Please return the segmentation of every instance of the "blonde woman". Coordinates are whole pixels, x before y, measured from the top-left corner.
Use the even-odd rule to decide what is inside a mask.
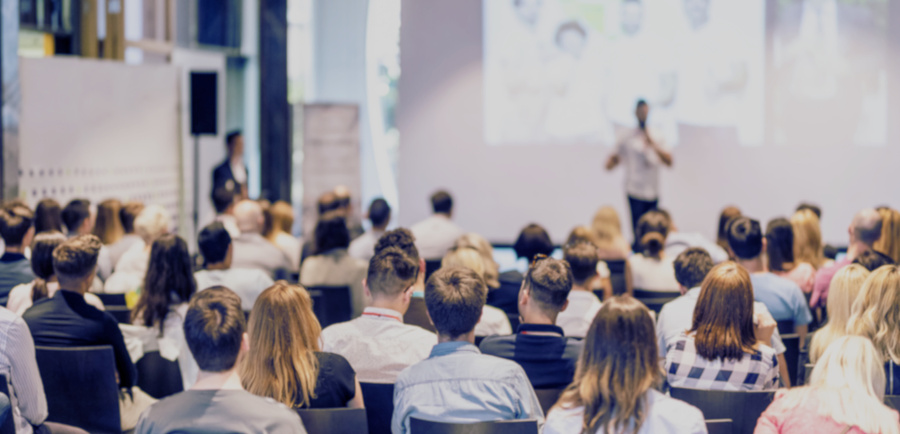
[[[882,231],[880,239],[874,243],[873,248],[877,251],[883,253],[891,258],[896,263],[900,263],[900,212],[886,207],[877,209],[882,218]]]
[[[853,264],[843,268],[835,275],[830,284],[827,305],[828,321],[826,325],[814,334],[809,351],[810,362],[815,363],[822,355],[827,347],[838,338],[847,335],[847,328],[852,306],[863,284],[871,273],[861,265]]]
[[[484,272],[484,278],[488,287],[489,291],[500,287],[499,276],[499,266],[494,259],[493,254],[493,246],[485,238],[478,234],[474,233],[466,233],[458,239],[455,244],[455,248],[467,247],[475,249],[481,256],[485,267]]]
[[[256,395],[271,398],[291,408],[363,408],[362,396],[355,372],[343,356],[319,351],[321,327],[312,310],[312,301],[309,294],[303,287],[278,281],[259,296],[250,315],[248,329],[250,350],[240,365],[240,375],[244,389]]]
[[[137,290],[140,286],[145,276],[150,258],[151,247],[156,240],[169,232],[172,220],[169,212],[164,208],[158,205],[151,205],[144,208],[135,219],[134,224],[135,233],[140,236],[142,242],[135,243],[126,251],[115,265],[114,272],[106,281],[104,287],[104,293],[126,293]]]
[[[618,214],[614,208],[610,206],[602,206],[595,214],[592,221],[591,228],[596,236],[596,241],[601,252],[601,259],[623,259],[627,257],[631,249],[622,234],[620,218]]]
[[[900,335],[900,268],[895,265],[885,265],[871,273],[864,283],[853,305],[848,325],[849,334],[864,336],[871,340],[884,359],[887,378],[886,395],[900,395]]]
[[[826,265],[819,218],[814,212],[808,209],[802,209],[794,213],[790,220],[794,235],[794,258],[797,263],[808,262],[817,269],[821,268]]]
[[[267,230],[264,236],[267,240],[274,244],[283,252],[287,255],[294,270],[298,270],[300,265],[300,258],[302,246],[299,240],[290,234],[294,223],[294,211],[291,205],[284,201],[278,201],[267,208],[267,214],[269,218]]]
[[[809,385],[778,392],[773,402],[761,416],[755,430],[755,434],[784,433],[782,434],[803,433],[895,434],[900,433],[900,415],[883,404],[885,380],[881,356],[869,340],[858,336],[843,336],[830,344],[813,370]]]
[[[509,335],[513,333],[512,328],[506,313],[502,310],[489,305],[485,305],[482,312],[482,316],[474,330],[476,336]],[[443,258],[441,264],[441,268],[452,267],[460,267],[470,269],[484,279],[486,266],[481,254],[476,249],[468,247],[452,248]]]

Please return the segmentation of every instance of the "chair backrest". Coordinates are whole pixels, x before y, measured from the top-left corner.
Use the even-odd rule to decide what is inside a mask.
[[[334,408],[332,409],[301,409],[297,410],[305,428],[308,433],[325,434],[367,434],[366,409],[360,408]]]
[[[777,322],[777,326],[779,333],[783,335],[788,334],[794,334],[795,330],[794,321],[792,320],[781,320]]]
[[[556,389],[535,389],[538,400],[545,415],[548,414],[553,405],[555,405],[564,389],[565,388],[558,388]]]
[[[538,434],[537,420],[530,420],[496,421],[470,423],[452,423],[431,421],[414,418],[410,418],[410,434]]]
[[[605,262],[610,272],[610,280],[613,295],[619,295],[627,293],[627,282],[626,271],[627,263],[623,258],[622,260],[606,260]]]
[[[426,282],[434,272],[440,269],[442,260],[440,259],[427,259],[425,262],[426,266],[425,275]]]
[[[800,344],[799,335],[795,334],[784,334],[780,337],[785,346],[786,350],[784,354],[785,361],[790,380],[790,385],[797,385],[799,376],[797,370],[800,354]]]
[[[125,294],[99,293],[94,293],[103,303],[105,307],[116,306],[126,306],[126,299]]]
[[[811,374],[814,367],[814,364],[808,363],[804,365],[803,385],[804,384],[808,384],[810,379]]]
[[[886,395],[884,398],[884,403],[889,407],[896,410],[900,409],[900,396],[896,395]]]
[[[663,305],[677,298],[681,295],[679,292],[661,292],[649,291],[638,289],[634,289],[633,296],[644,304],[652,311],[659,313],[661,310]]]
[[[730,419],[715,419],[713,420],[706,420],[705,423],[707,428],[708,434],[732,434],[733,430],[733,421]]]
[[[48,347],[36,346],[36,357],[47,399],[49,412],[48,421],[75,426],[92,433],[120,433],[119,390],[116,380],[116,367],[112,347],[108,346],[73,347]]]
[[[368,433],[373,434],[391,433],[391,420],[394,409],[393,395],[394,391],[394,384],[360,383],[364,404],[367,411],[366,415],[367,417]]]
[[[733,432],[737,434],[752,433],[760,416],[772,401],[774,397],[775,391],[749,392],[742,392],[702,390],[672,387],[670,391],[672,397],[686,402],[699,408],[707,420],[718,419],[731,419],[733,423]]]
[[[5,405],[0,405],[0,434],[16,434],[15,429],[15,423],[12,410],[11,402],[9,398],[10,394],[8,386],[8,378],[4,375],[0,375],[0,400],[2,400]]]
[[[428,316],[424,298],[418,297],[412,297],[407,312],[403,315],[404,323],[421,327],[432,332],[436,332],[436,331]]]
[[[123,324],[131,324],[131,310],[124,306],[105,306],[105,310],[109,313],[116,319],[118,323]]]
[[[307,289],[313,301],[313,310],[322,327],[323,328],[336,323],[348,321],[352,318],[352,310],[351,291],[349,286],[312,286]]]
[[[162,357],[159,351],[152,351],[144,354],[136,363],[137,375],[137,384],[139,388],[154,398],[161,399],[183,391],[183,383],[180,368],[177,361],[170,361]]]

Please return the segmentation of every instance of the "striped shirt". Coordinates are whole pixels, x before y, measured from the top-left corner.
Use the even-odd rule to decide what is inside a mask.
[[[33,432],[32,425],[41,425],[48,416],[48,408],[40,375],[37,367],[34,343],[28,327],[23,319],[7,309],[0,307],[0,371],[6,378],[12,404],[13,416],[17,434],[29,433]]]

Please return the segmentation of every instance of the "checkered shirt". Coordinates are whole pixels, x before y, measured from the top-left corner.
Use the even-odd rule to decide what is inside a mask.
[[[775,350],[768,346],[759,346],[756,351],[746,352],[740,360],[728,360],[724,359],[708,360],[697,354],[694,337],[682,335],[668,346],[665,364],[668,383],[672,386],[695,389],[710,390],[747,391],[774,390],[779,385],[779,369]]]

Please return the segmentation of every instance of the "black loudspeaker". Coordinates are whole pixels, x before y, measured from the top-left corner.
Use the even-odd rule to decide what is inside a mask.
[[[191,97],[190,106],[191,117],[190,121],[191,125],[191,135],[217,135],[217,72],[190,72],[190,93]]]

